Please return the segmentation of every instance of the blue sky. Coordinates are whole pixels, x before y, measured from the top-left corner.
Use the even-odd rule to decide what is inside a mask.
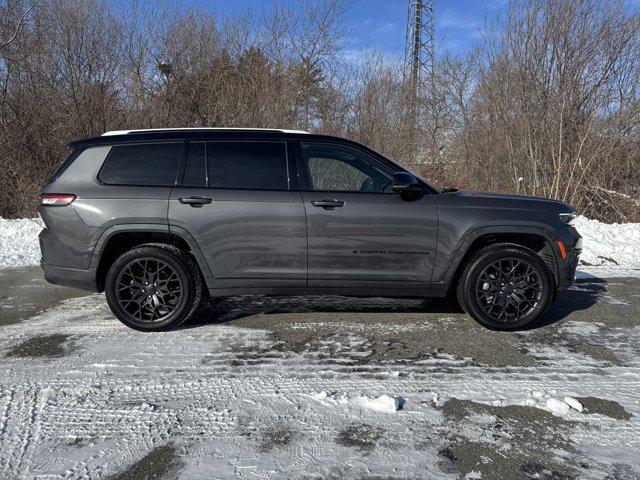
[[[356,50],[369,47],[380,48],[395,53],[404,51],[405,31],[407,12],[407,0],[355,0],[346,16],[347,24],[355,26],[351,30],[347,48]],[[464,51],[481,37],[484,21],[487,16],[492,17],[506,8],[507,0],[498,0],[480,1],[476,0],[442,1],[435,0],[435,16],[436,44],[440,46],[446,45],[448,49],[455,51]]]
[[[404,50],[405,30],[407,11],[407,0],[352,0],[344,18],[347,36],[344,48],[347,54],[354,54],[361,50],[371,48],[383,50],[393,54],[402,54]],[[436,45],[440,48],[444,47],[455,53],[463,53],[481,38],[485,20],[494,18],[506,12],[510,0],[435,0],[435,17]],[[222,15],[236,11],[244,11],[250,9],[262,10],[273,6],[275,0],[177,0],[178,5],[187,5],[210,8]],[[626,0],[627,4],[633,8],[640,7],[640,0]],[[295,4],[298,0],[277,0],[282,4]]]
[[[344,17],[347,37],[344,49],[355,51],[370,48],[382,49],[395,54],[402,53],[404,49],[405,30],[407,11],[407,0],[353,0]],[[465,51],[480,37],[485,18],[490,17],[505,10],[508,0],[436,0],[435,5],[436,20],[435,25],[437,42],[446,42],[448,48],[455,51]],[[213,9],[223,15],[235,11],[269,8],[274,4],[274,0],[179,0],[178,4],[191,5]],[[294,4],[297,0],[278,0],[282,3]]]

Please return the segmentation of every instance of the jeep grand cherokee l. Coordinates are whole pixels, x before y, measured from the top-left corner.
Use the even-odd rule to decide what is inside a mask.
[[[48,282],[105,293],[110,309],[124,324],[139,330],[159,330],[177,326],[189,318],[205,297],[253,294],[279,295],[326,294],[368,296],[442,297],[454,293],[463,309],[481,324],[493,329],[518,329],[536,320],[547,311],[557,292],[572,285],[582,240],[572,225],[574,214],[569,205],[553,200],[521,196],[442,190],[369,148],[346,139],[284,130],[232,129],[171,129],[118,131],[70,143],[72,152],[41,193],[39,211],[46,225],[40,236],[43,271]]]

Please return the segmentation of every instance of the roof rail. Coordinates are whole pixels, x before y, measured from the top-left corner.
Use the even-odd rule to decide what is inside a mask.
[[[143,129],[121,130],[108,131],[102,134],[102,136],[124,135],[133,133],[156,132],[189,131],[266,131],[288,133],[308,134],[310,132],[299,130],[279,129],[257,128],[235,128],[213,127],[207,127],[203,128],[165,128]]]

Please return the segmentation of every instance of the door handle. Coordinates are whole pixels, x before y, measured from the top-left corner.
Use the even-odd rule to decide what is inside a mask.
[[[212,203],[212,198],[201,196],[193,196],[189,197],[182,197],[178,198],[179,202],[183,204],[187,204],[195,208],[202,207],[203,205]]]
[[[338,207],[343,207],[346,202],[338,200],[332,199],[323,199],[325,200],[311,201],[312,205],[316,207],[320,207],[326,210],[332,210]]]

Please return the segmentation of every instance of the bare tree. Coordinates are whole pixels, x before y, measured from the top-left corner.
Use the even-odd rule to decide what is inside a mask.
[[[638,175],[628,165],[638,161],[638,124],[640,117],[638,94],[640,16],[627,11],[622,2],[590,1],[576,2],[561,0],[545,2],[518,2],[511,5],[504,26],[496,31],[479,49],[481,63],[471,101],[468,105],[472,112],[472,118],[458,142],[465,142],[470,161],[464,168],[471,167],[477,187],[552,197],[569,202],[582,211],[592,215],[618,219],[637,218],[637,208],[624,207],[622,197],[612,197],[608,190],[637,198]]]
[[[152,5],[140,0],[114,4],[105,0],[5,0],[0,9],[0,216],[33,216],[36,194],[68,152],[66,141],[119,128],[198,126],[288,127],[344,136],[360,141],[442,183],[471,188],[548,196],[570,202],[583,213],[606,220],[640,220],[640,17],[621,1],[513,0],[503,22],[489,22],[484,39],[467,54],[456,55],[440,51],[433,98],[429,98],[416,132],[406,124],[411,105],[399,57],[383,51],[366,50],[355,58],[342,49],[348,31],[342,19],[349,0],[307,0],[260,11],[247,11],[221,17],[208,9],[180,8],[162,0]],[[430,130],[436,123],[440,140],[438,162],[428,160]]]

